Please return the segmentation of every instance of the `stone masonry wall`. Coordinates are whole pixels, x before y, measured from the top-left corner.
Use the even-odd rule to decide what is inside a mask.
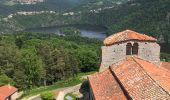
[[[106,69],[112,64],[113,64],[113,63],[125,58],[126,56],[126,44],[124,43],[119,43],[121,44],[117,44],[109,46],[102,46],[102,60],[100,68],[100,71],[104,71]]]
[[[149,61],[150,62],[154,63],[155,64],[159,67],[160,65],[160,48],[159,44],[158,44],[155,42],[138,42],[139,46],[139,49],[138,54],[139,58],[141,58]]]
[[[11,100],[15,100],[19,97],[18,92],[16,92],[11,96]]]
[[[160,63],[160,46],[155,42],[149,42],[133,41],[128,41],[126,42],[119,43],[109,46],[102,46],[102,60],[100,68],[100,72],[105,70],[106,69],[112,64],[126,58],[126,47],[127,43],[131,43],[133,45],[134,43],[138,43],[139,47],[138,52],[138,57],[143,59],[146,60],[147,60],[157,65],[158,67]]]

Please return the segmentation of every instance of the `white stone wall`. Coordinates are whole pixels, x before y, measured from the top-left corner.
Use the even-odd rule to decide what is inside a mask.
[[[134,43],[138,43],[139,47],[138,45],[138,57],[149,61],[159,66],[160,62],[160,46],[155,42],[149,42],[133,41],[128,41],[126,42],[119,43],[109,46],[102,46],[102,60],[100,68],[100,71],[104,71],[106,69],[112,64],[126,58],[126,47],[127,43],[131,43],[133,45]]]

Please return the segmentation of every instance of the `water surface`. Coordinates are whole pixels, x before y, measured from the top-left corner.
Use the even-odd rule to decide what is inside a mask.
[[[25,31],[30,32],[47,33],[53,33],[60,34],[59,29],[65,27],[74,27],[80,30],[81,32],[81,36],[83,37],[94,38],[102,40],[106,37],[106,31],[107,29],[101,26],[89,25],[68,25],[66,26],[58,26],[46,27],[42,27],[30,29],[26,29]]]

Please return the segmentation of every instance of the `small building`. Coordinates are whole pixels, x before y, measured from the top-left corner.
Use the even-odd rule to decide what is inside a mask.
[[[166,62],[161,62],[160,59],[160,47],[158,43],[157,45],[157,39],[154,38],[131,30],[126,30],[121,32],[114,34],[110,36],[104,40],[104,46],[102,46],[102,60],[99,72],[96,73],[92,75],[88,78],[90,86],[90,100],[146,100],[170,100],[170,63]]]
[[[4,85],[6,86],[1,86],[0,89],[0,100],[16,100],[17,96],[17,93],[18,89],[14,87],[9,85]]]

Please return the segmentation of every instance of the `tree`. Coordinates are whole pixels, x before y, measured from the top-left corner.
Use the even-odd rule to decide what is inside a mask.
[[[80,62],[79,66],[81,67],[81,71],[84,72],[94,71],[98,69],[98,65],[99,67],[97,60],[98,62],[98,58],[96,53],[92,51],[88,50],[81,50],[78,55]]]
[[[37,86],[42,85],[44,80],[45,74],[44,66],[42,61],[36,54],[36,52],[34,48],[33,49],[29,49],[21,51],[23,52],[21,61],[20,62],[20,63],[24,70],[24,74],[26,75],[26,81],[28,81],[28,84],[27,84],[29,87],[30,88]]]
[[[10,84],[14,85],[12,84],[14,84],[13,80],[4,74],[5,75],[0,75],[0,86]]]

